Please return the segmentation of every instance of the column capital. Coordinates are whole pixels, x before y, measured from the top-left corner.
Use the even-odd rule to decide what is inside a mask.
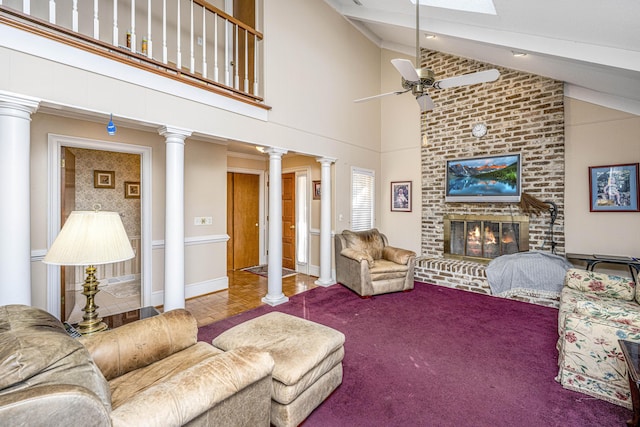
[[[316,159],[317,161],[318,162],[322,164],[331,164],[337,161],[337,159],[335,158],[325,157],[321,157]]]
[[[41,100],[36,98],[27,96],[14,94],[4,91],[0,91],[0,108],[4,109],[9,108],[25,113],[31,114],[35,113],[38,108],[40,104]]]
[[[178,138],[184,141],[188,137],[192,135],[193,131],[187,129],[170,126],[163,126],[158,129],[158,133],[166,138]]]
[[[273,147],[267,147],[269,148],[265,148],[263,152],[270,155],[270,157],[277,156],[277,157],[281,157],[289,151],[284,149]]]

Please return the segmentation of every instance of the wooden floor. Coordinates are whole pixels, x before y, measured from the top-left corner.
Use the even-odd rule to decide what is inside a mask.
[[[267,293],[267,278],[248,272],[238,270],[228,272],[229,282],[229,289],[190,299],[186,301],[186,309],[196,317],[199,327],[263,305],[261,300]],[[295,275],[283,278],[282,283],[283,292],[287,297],[318,287],[314,283],[318,278],[299,273]]]

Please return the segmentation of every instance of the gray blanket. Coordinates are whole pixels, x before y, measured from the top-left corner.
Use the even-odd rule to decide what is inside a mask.
[[[564,257],[542,252],[531,251],[501,256],[491,261],[486,269],[487,278],[493,295],[506,296],[523,293],[529,295],[547,297],[555,297],[559,295],[562,289],[566,270],[573,267]]]

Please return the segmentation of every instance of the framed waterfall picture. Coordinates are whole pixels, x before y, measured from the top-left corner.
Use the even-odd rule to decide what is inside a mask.
[[[411,197],[411,193],[412,181],[400,181],[398,182],[391,182],[391,211],[402,212],[411,212],[412,208]]]
[[[589,184],[590,212],[635,212],[640,211],[638,200],[639,194],[639,178],[638,171],[639,163],[633,164],[626,164],[599,166],[589,167]]]

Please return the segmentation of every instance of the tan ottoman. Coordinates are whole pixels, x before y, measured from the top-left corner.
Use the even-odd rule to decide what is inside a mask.
[[[274,360],[271,412],[271,423],[278,427],[297,426],[342,383],[342,363],[345,337],[341,332],[317,323],[279,312],[272,312],[245,322],[226,331],[213,340],[211,344],[220,349],[226,351],[245,346],[252,346],[269,352]]]

